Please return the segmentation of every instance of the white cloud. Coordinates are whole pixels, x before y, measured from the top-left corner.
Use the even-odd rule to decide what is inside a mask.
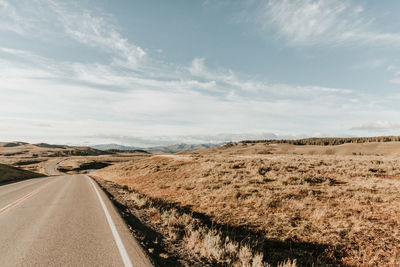
[[[260,8],[256,17],[256,23],[266,30],[272,28],[278,33],[278,37],[287,40],[289,44],[294,46],[303,45],[324,45],[333,46],[353,44],[369,44],[380,45],[384,44],[397,47],[400,47],[400,34],[394,33],[382,32],[372,29],[372,23],[373,19],[369,19],[362,15],[364,10],[362,6],[356,5],[350,1],[326,0],[270,0]]]
[[[387,67],[387,71],[391,72],[394,77],[395,78],[393,78],[388,82],[396,84],[400,84],[400,69],[397,67],[393,65],[391,65]]]
[[[400,129],[400,123],[395,123],[387,121],[374,121],[372,122],[368,122],[363,124],[359,126],[353,127],[350,129],[354,130],[373,131],[371,132],[382,131],[395,130]]]
[[[137,69],[139,65],[146,57],[146,53],[140,46],[133,44],[126,39],[122,37],[115,23],[110,17],[105,14],[101,16],[95,15],[90,11],[86,9],[78,9],[71,3],[61,1],[49,0],[40,0],[33,3],[24,1],[17,3],[11,3],[5,0],[0,0],[0,14],[2,17],[0,20],[0,31],[10,31],[21,35],[38,37],[39,33],[46,33],[47,37],[59,35],[59,29],[64,30],[65,34],[76,41],[91,47],[99,48],[112,55],[112,63],[115,65],[133,69]]]
[[[189,68],[188,69],[192,75],[199,76],[204,75],[204,58],[194,58]]]
[[[311,96],[315,98],[319,96],[323,97],[332,96],[340,97],[341,96],[348,96],[354,93],[351,89],[331,88],[316,86],[297,86],[285,84],[276,84],[270,83],[250,77],[241,77],[231,70],[221,70],[209,69],[205,64],[205,58],[194,58],[189,67],[188,66],[189,73],[198,78],[206,80],[211,80],[216,85],[214,89],[223,92],[227,95],[241,97],[255,97],[260,98],[267,96],[272,99],[310,98]]]
[[[51,8],[57,15],[50,18],[64,30],[63,38],[69,38],[109,56],[111,64],[93,60],[89,62],[61,61],[38,55],[33,52],[0,47],[0,94],[3,102],[0,108],[0,140],[11,139],[79,143],[85,141],[98,142],[120,137],[143,138],[160,142],[183,140],[188,142],[218,140],[259,138],[269,136],[271,131],[277,136],[288,136],[292,133],[313,133],[322,130],[334,132],[348,129],[353,119],[358,121],[365,116],[375,118],[384,105],[387,114],[379,113],[391,118],[397,115],[397,109],[389,110],[387,104],[345,88],[333,88],[311,85],[298,86],[287,84],[272,83],[228,69],[208,67],[204,58],[196,58],[185,66],[156,61],[146,54],[142,48],[126,39],[110,17],[51,1]],[[30,19],[16,12],[23,34],[30,34],[30,26],[24,26]],[[49,38],[61,33],[48,31]],[[51,125],[43,130],[43,125]],[[231,133],[222,135],[218,133]]]
[[[4,0],[0,0],[0,14],[2,18],[0,21],[0,30],[14,32],[18,34],[22,34],[25,32],[25,28],[28,26],[25,19],[19,16],[19,15],[15,7],[11,5],[6,1]]]
[[[380,59],[370,59],[359,63],[352,66],[353,69],[375,69],[383,67],[386,63],[386,60]]]
[[[2,84],[0,91],[5,104],[0,107],[0,114],[8,114],[8,118],[14,118],[13,122],[3,123],[1,131],[3,139],[16,127],[24,127],[19,121],[24,118],[31,117],[54,126],[51,131],[45,132],[61,142],[66,138],[62,129],[70,123],[71,133],[68,141],[77,143],[90,136],[102,134],[113,136],[147,136],[156,140],[159,133],[164,133],[166,139],[174,141],[184,136],[215,135],[222,132],[236,133],[242,129],[247,129],[248,135],[237,135],[244,139],[250,138],[254,132],[272,131],[280,136],[286,136],[296,132],[317,132],[320,125],[305,126],[303,119],[323,121],[327,117],[345,117],[351,112],[355,117],[359,111],[368,109],[361,103],[372,103],[368,101],[353,102],[354,98],[365,98],[349,90],[312,86],[295,86],[284,84],[271,84],[255,79],[241,78],[231,70],[214,70],[207,67],[203,59],[194,76],[190,76],[187,71],[171,70],[170,78],[164,73],[163,79],[144,77],[133,72],[120,72],[112,66],[108,66],[97,63],[58,62],[38,56],[28,52],[0,48],[1,52],[17,56],[20,61],[0,60],[0,68],[6,70],[1,74]],[[26,125],[26,132],[43,133],[43,128]],[[25,104],[17,109],[14,104],[17,99]],[[81,122],[75,124],[74,117],[80,118]],[[193,69],[193,62],[187,69]],[[79,128],[79,136],[74,133]],[[57,119],[61,120],[58,124],[54,123]],[[88,126],[81,126],[86,122]]]
[[[125,38],[123,38],[112,21],[108,20],[106,16],[101,17],[93,15],[92,13],[86,10],[82,12],[76,12],[56,1],[52,1],[52,8],[58,15],[65,30],[68,35],[77,41],[93,47],[99,47],[102,49],[115,55],[113,59],[113,63],[120,66],[136,69],[141,61],[145,59],[146,53],[141,47],[131,43]]]
[[[61,130],[65,127],[71,128],[70,140],[77,142],[88,136],[100,134],[134,136],[155,136],[162,132],[171,140],[177,140],[177,136],[206,134],[215,135],[221,132],[236,132],[241,129],[247,129],[248,133],[269,130],[279,134],[287,134],[295,130],[307,132],[301,120],[302,117],[312,117],[331,116],[333,108],[337,116],[343,116],[354,108],[354,104],[347,101],[347,95],[353,93],[330,88],[296,87],[288,85],[271,85],[258,81],[235,78],[234,82],[223,84],[224,76],[215,75],[217,84],[202,77],[201,82],[191,78],[185,78],[186,73],[181,73],[182,80],[160,80],[121,74],[110,68],[101,64],[89,65],[78,63],[55,62],[48,59],[45,63],[35,64],[7,61],[0,61],[0,68],[8,70],[1,73],[2,83],[0,90],[4,103],[0,108],[0,113],[14,119],[2,124],[1,135],[4,138],[14,130],[25,125],[17,122],[31,117],[54,126],[52,131],[44,131],[61,142],[67,132]],[[44,133],[43,128],[27,125],[25,132],[32,134],[33,128],[35,133]],[[253,83],[258,93],[252,95],[247,93]],[[25,103],[16,109],[15,100]],[[203,69],[206,73],[213,72],[203,64]],[[211,88],[218,90],[222,95],[215,95]],[[17,53],[24,55],[31,59],[32,55],[28,53]],[[73,123],[76,117],[81,120],[80,124]],[[74,129],[79,129],[80,137],[76,136]],[[225,97],[231,90],[238,92]],[[116,86],[114,90],[109,89],[111,85]],[[55,120],[60,120],[59,124],[54,124]],[[88,126],[81,126],[86,122]],[[299,99],[303,94],[303,100]]]

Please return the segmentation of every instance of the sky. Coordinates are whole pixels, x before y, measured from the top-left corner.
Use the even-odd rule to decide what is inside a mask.
[[[54,0],[0,0],[0,140],[90,145],[112,143],[145,147],[178,143],[215,143],[248,139],[298,138],[316,136],[363,136],[400,135],[400,52],[400,1],[332,0],[317,1],[305,0],[245,0],[241,1],[209,0],[188,1],[184,0],[123,0],[119,1],[105,0],[60,1]]]

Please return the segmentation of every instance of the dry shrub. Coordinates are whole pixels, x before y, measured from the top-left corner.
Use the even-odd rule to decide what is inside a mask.
[[[318,253],[330,261],[351,265],[375,265],[384,266],[399,262],[400,232],[400,164],[398,157],[366,155],[361,156],[345,155],[327,155],[257,154],[258,149],[266,149],[250,143],[245,147],[234,145],[222,149],[203,152],[203,157],[189,154],[164,157],[159,156],[110,167],[96,173],[105,179],[109,179],[119,184],[126,184],[143,194],[172,203],[177,203],[181,206],[190,206],[194,212],[205,214],[221,225],[240,226],[247,225],[249,229],[263,232],[265,240],[277,240],[283,242],[290,240],[300,243],[327,245],[325,249]],[[225,239],[218,240],[214,235],[195,227],[190,230],[185,230],[185,238],[191,246],[203,247],[203,254],[221,261],[227,254]],[[205,237],[209,247],[217,247],[219,243],[223,254],[204,248]],[[296,255],[298,265],[303,263],[302,259],[314,251],[304,251],[304,255],[300,254]],[[255,250],[249,264],[253,264],[258,257]],[[155,173],[150,169],[157,164],[160,170]],[[343,253],[335,253],[336,248],[342,248]],[[244,247],[240,245],[237,249],[238,253]],[[169,188],[160,188],[159,185],[167,185]],[[274,147],[266,147],[272,151]]]
[[[190,214],[181,212],[174,208],[162,208],[156,204],[150,199],[134,191],[126,192],[121,189],[119,193],[124,195],[124,199],[143,211],[144,210],[154,218],[158,218],[157,223],[163,227],[168,238],[173,241],[179,241],[184,232],[183,241],[188,249],[193,253],[197,253],[211,261],[232,266],[246,266],[250,267],[257,266],[270,266],[265,262],[263,253],[252,250],[250,246],[245,244],[240,245],[238,242],[232,240],[217,230],[209,227],[201,222],[201,220],[193,217]]]

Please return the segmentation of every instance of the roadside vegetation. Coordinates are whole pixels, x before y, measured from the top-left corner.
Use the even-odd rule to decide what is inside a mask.
[[[291,140],[293,139],[270,140],[244,141],[240,143],[258,143],[281,144],[304,145],[317,145],[322,146],[335,145],[339,145],[349,143],[360,143],[383,142],[400,142],[400,136],[380,136],[378,137],[364,137],[342,138],[337,137],[327,138],[311,138],[299,139]]]
[[[202,214],[192,212],[186,208],[158,199],[153,199],[137,192],[125,186],[121,186],[112,182],[103,180],[97,177],[96,180],[114,201],[137,239],[141,241],[142,245],[149,253],[158,266],[228,266],[267,267],[271,266],[288,267],[296,266],[296,260],[277,258],[275,264],[270,264],[264,261],[264,256],[260,249],[260,235],[257,239],[255,234],[243,229],[227,226],[223,226],[213,222]]]
[[[26,170],[42,174],[42,176],[46,174],[45,168],[49,160],[60,158],[76,156],[82,157],[107,155],[112,153],[85,147],[74,147],[63,145],[52,145],[44,143],[32,144],[21,142],[0,142],[0,163]]]
[[[125,189],[119,190],[120,199],[130,202],[138,209],[148,209],[150,219],[164,230],[166,238],[180,242],[200,258],[206,258],[221,265],[262,266],[281,264],[302,266],[306,265],[393,266],[400,261],[400,205],[400,164],[394,150],[372,144],[352,144],[350,148],[363,150],[363,154],[350,152],[348,144],[327,153],[324,147],[303,148],[301,153],[288,144],[276,145],[265,143],[233,143],[217,149],[204,150],[177,155],[155,156],[108,167],[91,174],[98,179],[107,180]],[[159,207],[153,203],[163,203]]]
[[[59,165],[60,171],[71,173],[76,173],[87,170],[99,169],[118,162],[129,161],[141,157],[150,156],[151,154],[145,151],[102,151],[87,147],[78,147],[62,145],[53,145],[44,143],[32,144],[21,142],[0,142],[0,164],[4,164],[9,166],[39,174],[43,176],[46,175],[45,169],[49,161],[60,158],[64,159]]]
[[[104,152],[87,148],[42,144],[33,145],[20,142],[0,143],[0,182],[8,180],[43,176],[48,160],[63,157],[58,169],[68,173],[90,173],[109,194],[138,238],[160,266],[277,266],[396,266],[400,260],[400,144],[397,137],[375,137],[371,138],[316,138],[299,140],[247,141],[226,144],[221,147],[172,154],[156,155],[141,151],[112,151]]]
[[[34,178],[44,176],[43,174],[40,174],[33,172],[21,169],[6,165],[2,164],[0,164],[0,183],[5,182],[7,182],[13,180],[19,180],[23,179]]]

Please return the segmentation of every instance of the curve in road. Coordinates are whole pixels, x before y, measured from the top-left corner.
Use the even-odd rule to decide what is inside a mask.
[[[139,244],[132,236],[118,212],[104,193],[87,175],[60,175],[51,177],[37,178],[0,186],[0,266],[153,266],[150,260]]]

